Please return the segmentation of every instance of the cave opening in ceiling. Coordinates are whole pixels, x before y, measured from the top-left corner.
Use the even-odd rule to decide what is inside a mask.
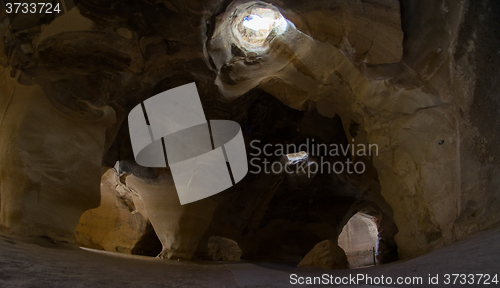
[[[304,160],[308,158],[308,153],[304,151],[303,151],[296,153],[286,154],[286,156],[289,162],[287,163],[293,164],[297,162],[297,161]]]
[[[284,33],[288,25],[286,20],[281,14],[277,8],[269,4],[262,2],[250,2],[239,6],[234,10],[235,19],[232,25],[232,31],[240,47],[251,51],[256,51],[265,49],[265,41],[269,42],[274,37]]]

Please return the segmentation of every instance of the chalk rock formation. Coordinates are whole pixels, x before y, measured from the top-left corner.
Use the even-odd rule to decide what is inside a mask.
[[[0,225],[12,233],[48,237],[73,243],[75,228],[84,211],[99,207],[101,171],[120,160],[129,175],[124,184],[137,193],[163,246],[161,257],[190,259],[197,255],[207,255],[207,240],[212,234],[234,239],[244,251],[242,257],[256,258],[271,254],[277,258],[298,259],[323,239],[336,239],[350,218],[368,206],[378,220],[379,262],[419,256],[500,221],[499,172],[500,163],[498,86],[498,6],[491,0],[475,6],[465,1],[352,1],[338,0],[304,1],[234,1],[161,0],[155,1],[74,1],[62,15],[12,15],[0,9]],[[253,140],[260,140],[259,150],[269,143],[271,156],[261,154],[253,168],[268,168],[284,159],[275,144],[303,144],[314,138],[316,143],[350,145],[347,155],[312,154],[310,143],[305,150],[312,155],[307,163],[361,161],[367,169],[359,175],[327,173],[297,174],[254,172],[230,189],[203,201],[180,206],[168,169],[141,168],[133,159],[126,118],[130,110],[146,99],[163,91],[196,81],[206,118],[233,120],[240,124],[249,151]],[[257,33],[241,33],[245,17],[230,17],[235,10],[245,12],[270,8],[280,22],[261,40],[250,39]],[[370,156],[359,152],[358,145],[375,145]],[[121,218],[119,211],[108,219]]]
[[[136,193],[121,182],[118,175],[114,169],[110,169],[101,177],[101,205],[97,208],[88,210],[82,215],[76,228],[76,243],[84,247],[124,253],[156,256],[161,250],[161,244],[154,231],[148,218],[143,202]]]
[[[345,253],[337,244],[330,240],[324,240],[316,245],[300,262],[297,267],[313,266],[314,267],[336,269],[344,269],[349,268],[348,262]]]
[[[193,256],[200,239],[210,224],[217,204],[208,198],[181,206],[171,175],[164,174],[163,176],[154,180],[143,179],[133,176],[128,176],[126,181],[127,185],[137,192],[144,203],[146,211],[155,230],[162,244],[163,248],[161,253],[156,257],[170,259],[185,259],[190,260]]]
[[[95,116],[82,117],[76,114],[66,114],[52,105],[40,85],[24,85],[19,83],[11,76],[14,70],[2,68],[0,91],[2,96],[0,102],[1,119],[0,133],[2,137],[0,143],[0,154],[1,172],[0,176],[1,208],[0,223],[13,233],[28,235],[42,235],[63,241],[74,242],[74,231],[80,217],[84,211],[98,206],[102,156],[104,152],[106,129],[116,121],[114,111],[110,106],[100,109],[88,108],[95,111]]]

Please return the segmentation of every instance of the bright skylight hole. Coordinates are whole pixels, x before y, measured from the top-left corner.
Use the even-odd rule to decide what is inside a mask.
[[[309,158],[307,152],[303,151],[300,152],[296,153],[286,154],[287,159],[288,157],[289,162],[295,162]]]
[[[246,16],[243,21],[243,25],[248,28],[256,31],[263,30],[270,30],[273,20],[272,20],[268,18],[263,18],[258,15],[254,14],[249,14],[251,15]]]

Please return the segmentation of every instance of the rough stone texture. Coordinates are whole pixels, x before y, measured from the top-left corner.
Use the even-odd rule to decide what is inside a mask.
[[[352,56],[352,60],[357,63],[384,64],[400,62],[403,54],[402,44],[404,35],[401,27],[400,6],[399,1],[392,1],[374,0],[358,2],[339,0],[322,0],[311,3],[299,1],[288,4],[283,10],[283,14],[300,30],[311,36],[316,40],[329,43],[344,50]],[[277,0],[276,5],[280,6]]]
[[[242,254],[242,250],[239,247],[237,243],[233,240],[226,238],[217,236],[213,236],[209,238],[208,245],[208,253],[214,261],[239,261]]]
[[[346,256],[344,252],[337,244],[330,240],[324,240],[316,245],[300,262],[297,267],[313,266],[314,267],[334,269],[342,269],[349,268],[349,264]]]
[[[129,254],[135,254],[156,256],[161,250],[161,245],[152,227],[147,215],[144,204],[137,194],[120,182],[119,177],[114,169],[110,169],[101,177],[101,205],[97,208],[88,210],[82,215],[76,228],[76,243],[81,246],[85,247]]]
[[[191,258],[194,254],[207,255],[207,239],[212,235],[227,237],[238,242],[246,256],[298,259],[323,239],[336,239],[351,216],[368,207],[377,215],[380,243],[377,257],[394,260],[397,249],[401,258],[415,257],[453,242],[500,221],[498,170],[500,166],[498,100],[498,3],[491,0],[474,6],[466,1],[270,1],[291,22],[284,34],[269,38],[265,52],[250,51],[229,45],[231,28],[223,18],[229,5],[226,1],[118,1],[81,1],[66,14],[56,18],[49,15],[36,20],[31,28],[19,24],[28,20],[0,12],[0,71],[2,84],[0,88],[0,162],[1,224],[13,233],[39,235],[73,242],[73,233],[81,213],[99,205],[99,182],[102,167],[123,161],[130,180],[127,184],[139,193],[151,222],[163,244],[164,258]],[[257,138],[264,144],[288,143],[299,144],[309,137],[326,144],[378,144],[378,154],[372,157],[349,157],[366,163],[367,171],[362,175],[336,175],[321,173],[313,176],[255,173],[231,189],[192,206],[180,206],[167,169],[148,169],[133,163],[126,119],[127,113],[141,101],[157,93],[193,81],[197,84],[207,119],[232,119],[242,125],[246,143]],[[308,161],[337,161],[335,157],[316,155]],[[278,156],[268,156],[271,162],[281,161]]]
[[[463,231],[464,227],[472,225],[467,231],[495,224],[499,220],[495,181],[489,180],[495,170],[493,162],[497,153],[495,148],[486,149],[487,138],[496,134],[476,134],[476,127],[470,126],[466,115],[472,96],[467,87],[472,79],[464,79],[460,74],[463,66],[455,64],[452,58],[466,3],[449,1],[428,3],[403,1],[403,30],[408,33],[404,43],[404,55],[401,63],[384,65],[361,64],[358,69],[352,55],[325,43],[312,39],[290,26],[286,33],[277,36],[259,64],[237,69],[228,69],[223,65],[236,65],[239,58],[248,59],[249,55],[228,55],[234,58],[221,66],[215,61],[220,81],[218,85],[225,97],[236,97],[255,87],[259,88],[275,96],[288,106],[298,109],[308,109],[311,102],[316,102],[324,116],[339,115],[342,119],[348,138],[354,138],[356,143],[378,144],[379,154],[372,158],[382,190],[382,195],[394,211],[394,220],[399,230],[396,238],[401,258],[414,257],[455,241],[468,233]],[[214,42],[213,58],[218,59],[226,49]],[[466,148],[471,140],[483,155],[477,157]],[[351,134],[348,125],[353,122],[361,126],[361,133]],[[488,182],[488,189],[478,195],[473,187]],[[474,170],[485,174],[470,177],[470,164],[475,161]],[[486,207],[489,212],[485,213],[480,207]],[[484,171],[483,164],[491,167]],[[435,24],[441,29],[433,29]],[[468,216],[471,222],[466,225]],[[498,118],[491,118],[494,123]],[[469,136],[464,140],[463,135]]]
[[[499,109],[500,76],[497,72],[500,65],[500,58],[498,52],[500,41],[496,34],[499,30],[500,4],[494,1],[486,1],[477,6],[469,2],[457,40],[456,50],[453,59],[457,65],[454,75],[456,84],[461,79],[465,80],[464,85],[457,87],[467,92],[465,96],[459,98],[457,102],[461,104],[459,111],[461,121],[458,128],[461,140],[460,151],[461,164],[459,168],[461,177],[460,188],[459,214],[454,225],[454,233],[458,239],[489,226],[497,221],[500,208],[500,200],[498,196],[500,189],[500,178],[498,177],[500,170],[500,150],[498,132],[500,128]]]
[[[198,250],[199,255],[207,254],[203,249],[203,244],[211,235],[219,235],[235,240],[243,251],[242,259],[272,258],[298,262],[319,242],[325,239],[336,239],[342,230],[343,225],[355,214],[368,206],[372,207],[382,215],[386,213],[383,237],[389,243],[397,230],[390,226],[391,220],[391,209],[380,195],[380,188],[375,181],[368,176],[353,179],[344,175],[336,176],[326,171],[315,173],[313,178],[300,171],[289,174],[284,171],[265,174],[264,170],[271,171],[271,163],[286,161],[276,145],[265,149],[271,156],[260,155],[261,160],[252,162],[249,175],[234,187],[214,196],[213,199],[219,203],[212,222],[200,243]],[[247,144],[260,139],[261,143],[249,145],[248,153],[254,154],[265,145],[282,143],[280,137],[286,137],[290,143],[304,144],[305,138],[314,138],[322,143],[346,145],[347,140],[339,117],[329,118],[321,116],[317,111],[298,112],[284,105],[266,93],[252,92],[246,95],[245,101],[252,103],[248,118],[240,122],[244,130],[256,129],[246,137]],[[322,161],[330,164],[336,161],[345,161],[343,157],[310,156],[306,161],[308,165]],[[386,251],[397,251],[397,245],[388,245]],[[320,127],[331,127],[324,130]]]
[[[0,132],[2,136],[0,143],[0,171],[1,209],[0,224],[14,233],[33,235],[41,235],[68,242],[74,242],[74,229],[83,211],[99,206],[99,183],[106,128],[115,123],[115,114],[112,108],[106,107],[99,111],[101,115],[94,118],[80,119],[62,112],[51,105],[40,85],[23,85],[16,82],[15,78],[11,78],[10,69],[2,69],[1,73]]]
[[[121,287],[136,286],[159,287],[169,286],[188,287],[240,287],[244,288],[265,287],[297,287],[297,284],[290,284],[290,273],[306,277],[320,277],[326,273],[336,277],[348,277],[354,273],[367,274],[372,277],[383,275],[395,279],[399,277],[425,277],[439,273],[488,274],[493,275],[498,273],[498,260],[500,256],[500,226],[493,229],[481,232],[444,248],[415,259],[353,271],[348,269],[326,270],[322,268],[299,268],[289,265],[262,262],[254,264],[246,262],[220,264],[212,262],[196,263],[185,261],[170,261],[149,257],[122,255],[115,253],[91,251],[65,245],[55,244],[45,239],[38,239],[37,245],[25,243],[11,235],[7,237],[0,235],[0,261],[1,269],[0,286],[8,288],[49,286],[92,287]],[[363,287],[377,288],[384,287],[380,285],[363,285]],[[404,285],[403,287],[421,287],[424,285]],[[431,288],[440,285],[426,285]],[[495,287],[490,284],[483,287]],[[470,285],[456,285],[466,287]]]
[[[190,260],[193,256],[199,241],[212,219],[217,203],[208,198],[184,205],[180,205],[171,174],[154,180],[145,180],[131,175],[127,177],[126,184],[137,192],[143,201],[150,220],[162,244],[163,248],[161,252],[157,257],[168,259],[185,259]]]

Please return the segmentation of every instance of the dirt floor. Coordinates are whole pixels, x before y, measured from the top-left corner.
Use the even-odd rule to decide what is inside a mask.
[[[500,225],[490,229],[479,232],[459,242],[417,258],[369,268],[345,270],[333,270],[310,268],[297,268],[282,263],[210,262],[173,261],[141,256],[134,256],[79,248],[63,243],[53,243],[48,239],[18,239],[6,234],[0,234],[0,287],[229,287],[297,287],[301,281],[317,281],[315,287],[492,287],[500,287],[500,281],[496,284],[493,277],[500,273]],[[418,281],[421,276],[422,284],[410,285],[397,285],[398,277],[411,277],[401,280]],[[458,275],[454,286],[455,276],[451,275],[449,285],[446,274],[465,274],[466,284],[459,284],[464,276]],[[482,276],[481,281],[478,274],[489,274],[491,285],[482,285],[488,276]],[[429,275],[433,277],[438,276],[438,284],[429,284]],[[371,285],[365,281],[357,278],[372,277]],[[387,284],[389,276],[394,283]],[[331,280],[334,285],[327,285]]]

